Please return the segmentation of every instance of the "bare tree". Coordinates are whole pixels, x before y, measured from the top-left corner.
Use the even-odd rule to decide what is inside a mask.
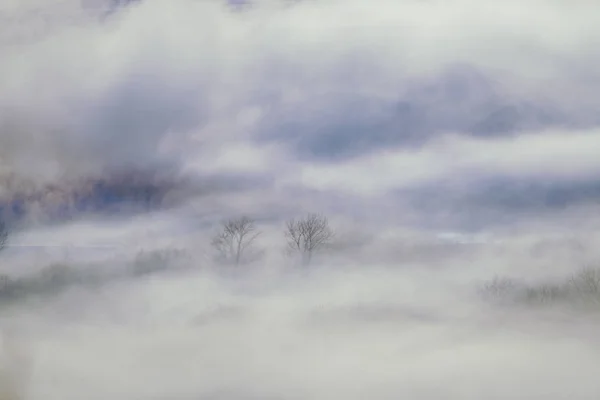
[[[231,219],[222,223],[221,231],[214,236],[212,240],[212,245],[217,251],[220,257],[227,261],[232,262],[237,266],[246,259],[247,254],[251,249],[256,239],[262,233],[258,231],[254,220],[244,216],[236,219]]]
[[[293,219],[288,221],[286,225],[285,235],[287,240],[288,250],[291,253],[300,253],[304,265],[309,265],[315,252],[322,250],[331,244],[334,234],[326,217],[318,214],[312,213],[301,219]]]

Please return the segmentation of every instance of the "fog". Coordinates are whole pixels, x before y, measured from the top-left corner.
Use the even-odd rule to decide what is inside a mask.
[[[200,1],[66,1],[18,0],[0,4],[0,215],[10,234],[0,254],[0,400],[393,399],[596,399],[600,393],[600,308],[600,180],[598,176],[600,59],[597,55],[600,11],[592,1],[422,1],[410,0]],[[285,221],[312,213],[326,216],[335,236],[306,266],[286,253]],[[235,266],[218,259],[211,241],[224,219],[248,216],[256,222],[255,257]],[[127,173],[147,192],[142,196],[122,191]]]

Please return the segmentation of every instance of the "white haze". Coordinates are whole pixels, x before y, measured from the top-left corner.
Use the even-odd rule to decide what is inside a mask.
[[[14,278],[37,280],[52,265],[63,264],[100,284],[73,281],[56,291],[26,292],[1,307],[2,346],[0,400],[168,400],[559,399],[597,399],[600,394],[600,327],[597,312],[566,307],[499,306],[485,301],[478,290],[497,275],[531,283],[565,280],[581,267],[597,263],[600,220],[595,199],[556,210],[530,210],[506,223],[491,224],[472,236],[452,227],[431,229],[427,217],[397,193],[446,181],[470,187],[472,177],[486,176],[567,183],[597,180],[599,137],[594,115],[600,87],[599,67],[600,7],[593,1],[501,1],[310,0],[295,2],[259,1],[251,8],[235,8],[223,1],[145,0],[111,12],[107,2],[20,0],[0,4],[0,174],[11,174],[43,184],[126,166],[161,168],[165,165],[205,178],[237,177],[229,191],[206,191],[175,209],[120,220],[91,218],[17,233],[0,256],[0,272]],[[564,127],[530,127],[517,135],[476,138],[450,128],[417,147],[386,146],[341,160],[314,161],[298,154],[279,115],[303,120],[309,114],[315,130],[342,117],[331,111],[351,95],[392,104],[400,91],[420,96],[425,86],[455,64],[483,70],[497,96],[542,103],[548,100],[567,115]],[[265,258],[236,273],[211,262],[209,240],[219,219],[242,214],[257,216]],[[299,270],[282,254],[284,219],[311,211],[326,213],[337,232],[336,251],[317,260],[309,271]],[[140,251],[166,253],[168,269],[141,276],[130,271]],[[436,221],[448,221],[461,212],[452,205],[439,211]],[[464,102],[487,102],[483,88]],[[436,112],[447,106],[423,94]],[[47,247],[29,252],[28,246]]]

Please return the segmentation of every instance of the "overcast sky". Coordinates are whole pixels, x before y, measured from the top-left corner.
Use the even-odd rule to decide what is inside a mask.
[[[489,213],[558,211],[598,201],[600,185],[597,175],[599,60],[597,53],[599,16],[592,2],[531,1],[494,3],[475,1],[303,1],[284,7],[278,2],[259,1],[240,12],[219,1],[136,2],[99,17],[108,5],[102,2],[52,2],[30,0],[2,5],[2,16],[13,23],[1,26],[0,110],[3,129],[0,151],[8,167],[48,181],[62,174],[81,174],[123,164],[149,166],[165,161],[207,176],[226,174],[269,181],[268,188],[261,187],[263,198],[292,190],[315,190],[356,200],[364,207],[399,197],[416,214],[415,202],[434,201],[436,206],[421,217],[454,214],[460,226],[464,207],[468,202],[490,224]]]

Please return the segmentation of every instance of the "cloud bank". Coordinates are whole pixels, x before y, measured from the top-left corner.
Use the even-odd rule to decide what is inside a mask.
[[[484,182],[506,181],[520,191],[512,182],[546,182],[539,196],[552,196],[551,191],[579,192],[569,196],[575,204],[597,201],[596,185],[594,148],[599,122],[595,108],[599,83],[594,50],[598,19],[591,3],[531,2],[526,6],[509,1],[501,5],[463,1],[446,2],[380,1],[373,5],[355,1],[252,2],[241,8],[227,2],[183,1],[168,6],[156,1],[113,4],[109,2],[48,4],[34,1],[4,5],[2,16],[13,23],[2,29],[4,61],[1,66],[2,158],[5,168],[39,180],[52,181],[67,175],[85,175],[118,168],[162,168],[167,165],[207,176],[223,174],[260,174],[278,187],[313,188],[356,193],[371,192],[383,197],[408,186],[435,191],[442,181],[458,183],[445,186],[444,193],[473,202],[459,187],[468,186],[468,193],[486,191]],[[11,26],[35,27],[40,19],[46,24],[45,34],[11,38]],[[573,180],[582,184],[571,187],[564,182]]]

